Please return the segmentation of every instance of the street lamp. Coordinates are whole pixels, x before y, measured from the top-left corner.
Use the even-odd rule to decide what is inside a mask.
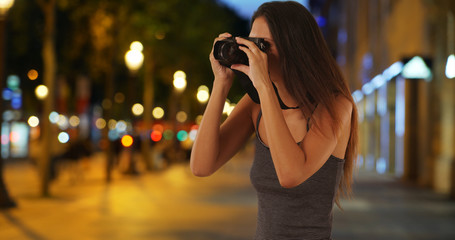
[[[179,111],[180,105],[181,96],[187,85],[186,77],[186,73],[181,70],[179,70],[174,73],[173,78],[173,83],[174,89],[171,108],[171,116],[174,118],[172,119],[173,131],[175,133],[177,133],[177,112]],[[176,135],[173,139],[174,150],[172,160],[177,161],[182,154],[182,149],[181,149],[179,141],[178,142],[177,137]]]
[[[49,92],[47,87],[44,85],[40,85],[36,87],[35,92],[36,97],[41,100],[45,99],[48,95]]]
[[[136,73],[141,67],[143,63],[144,59],[144,56],[142,52],[143,48],[143,45],[138,41],[133,41],[130,46],[130,50],[126,52],[125,57],[125,62],[128,68],[132,73]]]
[[[125,57],[125,63],[128,68],[130,72],[131,81],[128,85],[129,90],[128,93],[129,94],[128,99],[128,104],[130,107],[133,100],[133,92],[135,88],[135,83],[134,78],[139,69],[142,67],[144,60],[144,56],[142,52],[143,48],[142,42],[135,41],[130,44],[130,50],[126,52]],[[137,174],[137,170],[136,170],[134,158],[130,154],[129,159],[130,159],[129,164],[129,168],[125,173],[133,174]],[[134,105],[132,110],[135,115],[140,112],[137,105]]]
[[[210,96],[208,87],[204,85],[202,85],[198,87],[197,96],[198,101],[202,104],[207,102]]]
[[[6,15],[8,11],[12,6],[14,4],[14,0],[0,0],[0,18],[4,18]]]
[[[173,84],[175,88],[178,92],[182,92],[185,90],[187,83],[186,79],[186,75],[184,71],[179,70],[174,73],[174,77]]]

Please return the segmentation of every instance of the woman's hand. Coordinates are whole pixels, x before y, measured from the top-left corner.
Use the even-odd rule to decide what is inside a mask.
[[[242,72],[249,76],[255,88],[259,91],[264,88],[270,87],[271,83],[269,75],[268,64],[268,58],[267,54],[259,49],[256,44],[250,41],[240,37],[236,37],[237,44],[241,44],[247,47],[239,46],[239,50],[240,49],[245,52],[248,57],[249,61],[249,66],[244,65],[240,64],[235,64],[231,66],[231,69],[237,70]]]
[[[213,44],[211,53],[210,53],[209,57],[211,64],[212,70],[214,74],[216,82],[217,81],[221,81],[221,82],[229,84],[229,88],[231,86],[234,75],[233,71],[230,69],[220,64],[219,61],[214,58],[213,49],[214,46],[216,42],[227,38],[231,37],[232,35],[228,33],[222,33],[216,38],[215,39]]]

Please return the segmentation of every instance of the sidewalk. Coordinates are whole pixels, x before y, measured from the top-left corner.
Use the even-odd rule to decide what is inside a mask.
[[[38,176],[33,166],[27,163],[8,164],[5,169],[5,177],[11,195],[18,203],[18,208],[0,212],[0,240],[21,239],[48,240],[73,239],[117,239],[198,240],[249,240],[253,238],[256,224],[256,195],[250,184],[248,175],[251,162],[251,149],[246,151],[238,155],[220,171],[208,178],[196,178],[191,174],[187,163],[173,165],[165,171],[142,174],[138,176],[126,176],[115,173],[113,183],[107,185],[104,181],[104,164],[102,155],[94,155],[89,169],[84,172],[83,177],[73,179],[69,168],[51,187],[52,198],[40,198],[38,192]],[[345,211],[334,210],[333,236],[335,240],[378,239],[396,240],[413,239],[455,239],[455,202],[446,200],[446,197],[432,192],[403,185],[389,177],[370,174],[360,173],[354,188],[355,199],[341,201]]]
[[[71,181],[68,174],[63,174],[51,188],[52,198],[39,198],[38,193],[38,176],[33,166],[25,163],[7,165],[5,171],[6,180],[11,195],[18,203],[19,208],[0,212],[0,239],[120,239],[155,239],[164,240],[187,239],[233,239],[251,239],[255,231],[256,199],[248,181],[249,162],[242,161],[242,156],[240,155],[221,171],[210,178],[196,178],[190,173],[188,164],[175,164],[163,172],[143,174],[129,177],[116,174],[112,183],[108,185],[104,182],[103,161],[101,155],[93,158],[89,171],[84,174],[83,178]]]
[[[381,240],[385,239],[390,240],[451,240],[455,239],[455,201],[448,199],[448,196],[438,194],[430,190],[407,185],[389,176],[360,172],[358,177],[354,186],[354,199],[341,201],[344,211],[336,210],[334,215],[333,234],[335,240],[352,240],[356,239]]]

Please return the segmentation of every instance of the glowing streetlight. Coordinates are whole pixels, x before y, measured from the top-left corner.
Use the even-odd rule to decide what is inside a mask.
[[[130,45],[130,49],[133,50],[141,52],[143,51],[143,46],[141,42],[137,41],[133,41]]]
[[[152,114],[155,119],[159,119],[163,118],[164,114],[165,113],[163,108],[159,107],[155,107],[152,112]]]
[[[47,87],[44,85],[40,85],[35,89],[35,93],[38,99],[42,100],[46,98],[47,97],[49,92]]]
[[[176,90],[180,92],[184,91],[186,87],[187,83],[186,79],[186,75],[184,71],[179,70],[174,73],[174,77],[173,84]]]
[[[209,97],[210,96],[208,87],[204,85],[201,85],[198,89],[197,94],[197,98],[200,103],[206,103],[208,101]]]
[[[12,6],[14,4],[14,0],[0,0],[0,17],[3,18]]]
[[[37,127],[39,124],[39,118],[35,116],[30,116],[32,117],[29,117],[28,121],[27,121],[30,127]]]
[[[61,143],[66,143],[68,142],[70,138],[68,133],[64,132],[60,132],[58,135],[58,141]]]
[[[130,50],[126,52],[125,57],[125,62],[128,68],[131,72],[135,72],[139,70],[140,69],[142,65],[144,60],[144,56],[142,52],[143,46],[140,42],[136,41],[130,44]]]
[[[144,108],[142,104],[138,103],[137,103],[133,105],[131,111],[132,109],[132,113],[136,116],[139,116],[143,114],[144,110]]]

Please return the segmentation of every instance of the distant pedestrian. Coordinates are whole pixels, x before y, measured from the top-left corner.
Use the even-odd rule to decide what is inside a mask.
[[[312,14],[304,6],[292,1],[286,2],[268,2],[260,6],[253,16],[250,37],[263,38],[266,43],[266,48],[260,48],[257,43],[241,38],[234,38],[248,58],[248,65],[234,64],[228,67],[215,59],[213,50],[209,57],[214,74],[213,89],[192,150],[191,161],[192,172],[198,176],[208,176],[215,172],[237,153],[253,133],[256,133],[256,149],[250,177],[258,196],[258,210],[257,227],[255,239],[331,239],[333,203],[338,203],[339,194],[350,194],[353,169],[355,165],[357,138],[357,112],[352,96]],[[231,86],[235,73],[231,70],[239,71],[247,75],[257,92],[258,99],[244,95],[230,115],[220,126],[224,103]],[[225,33],[219,35],[215,42],[231,38],[231,34]]]

